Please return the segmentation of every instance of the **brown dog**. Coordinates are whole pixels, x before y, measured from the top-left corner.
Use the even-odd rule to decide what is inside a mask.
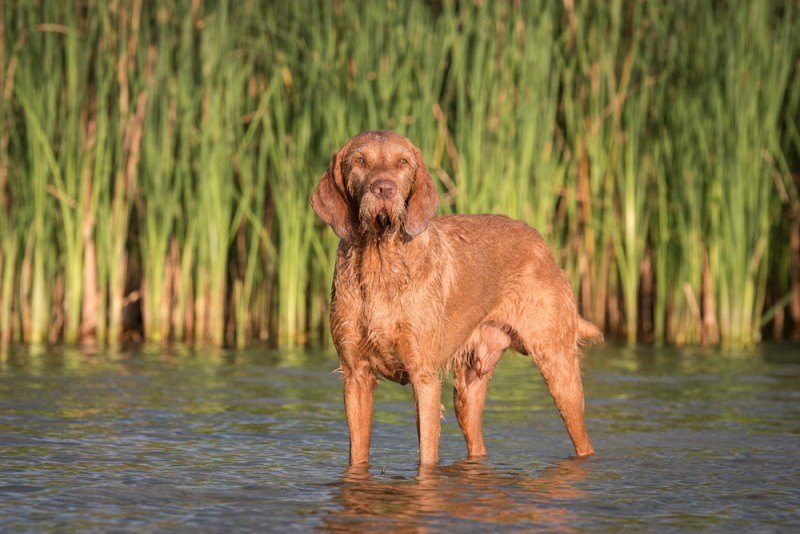
[[[578,341],[602,337],[598,329],[578,316],[572,287],[540,234],[522,222],[496,215],[453,215],[434,218],[439,196],[418,150],[407,138],[390,131],[367,131],[351,139],[335,155],[312,196],[312,208],[340,237],[332,292],[331,329],[343,371],[345,408],[350,435],[350,464],[368,462],[376,374],[401,384],[412,383],[415,398],[421,464],[437,463],[440,428],[441,374],[450,367],[454,372],[454,402],[457,419],[465,437],[469,456],[485,455],[481,419],[488,384],[495,366],[507,347],[534,356],[579,456],[593,455],[584,420],[584,401],[579,364]]]

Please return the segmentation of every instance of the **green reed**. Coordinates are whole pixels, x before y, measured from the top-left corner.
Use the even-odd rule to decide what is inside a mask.
[[[777,335],[800,324],[800,230],[796,172],[800,159],[797,113],[800,103],[800,45],[792,37],[800,24],[797,3],[724,1],[474,2],[399,0],[381,5],[356,2],[158,2],[95,0],[76,5],[30,0],[0,6],[0,342],[95,341],[110,343],[132,338],[240,345],[259,339],[281,346],[327,343],[327,301],[337,241],[311,211],[307,199],[333,152],[361,129],[390,128],[407,135],[419,146],[442,194],[441,212],[497,212],[524,219],[539,229],[571,276],[583,315],[631,342],[753,344],[769,322]]]

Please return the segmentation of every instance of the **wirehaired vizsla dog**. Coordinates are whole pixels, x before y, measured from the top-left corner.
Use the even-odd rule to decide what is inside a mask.
[[[471,457],[486,455],[481,422],[488,384],[497,363],[508,347],[534,358],[553,397],[578,456],[594,454],[584,421],[584,401],[579,363],[579,341],[602,338],[599,329],[579,316],[570,282],[539,233],[522,222],[495,215],[452,215],[433,218],[439,201],[437,191],[418,150],[407,138],[390,131],[367,131],[352,138],[333,157],[311,198],[312,208],[340,237],[332,289],[331,330],[343,371],[345,409],[350,436],[350,464],[368,463],[374,393],[378,375],[404,385],[411,382],[416,405],[420,465],[438,462],[442,373],[451,367],[454,373],[454,408]]]

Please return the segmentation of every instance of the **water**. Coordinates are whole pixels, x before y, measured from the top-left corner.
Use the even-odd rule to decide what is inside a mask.
[[[494,376],[484,419],[489,457],[481,462],[467,461],[447,386],[439,468],[418,473],[414,416],[409,388],[382,382],[377,392],[371,469],[347,469],[347,437],[335,356],[328,353],[147,349],[110,354],[61,349],[39,354],[14,350],[0,361],[0,531],[159,531],[414,530],[449,531],[522,530],[579,531],[638,529],[676,531],[699,528],[798,532],[800,519],[800,351],[796,346],[766,346],[753,353],[729,354],[696,350],[627,349],[613,346],[591,351],[585,362],[588,424],[597,456],[584,460],[573,459],[566,433],[533,364],[522,356],[506,355]]]

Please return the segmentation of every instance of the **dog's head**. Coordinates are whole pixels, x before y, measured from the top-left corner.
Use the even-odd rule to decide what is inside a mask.
[[[327,171],[323,174],[311,200],[313,209],[334,231],[339,238],[348,239],[355,234],[366,236],[403,232],[411,238],[423,232],[434,215],[438,204],[438,194],[418,149],[405,137],[390,131],[366,131],[352,138],[334,155]]]

